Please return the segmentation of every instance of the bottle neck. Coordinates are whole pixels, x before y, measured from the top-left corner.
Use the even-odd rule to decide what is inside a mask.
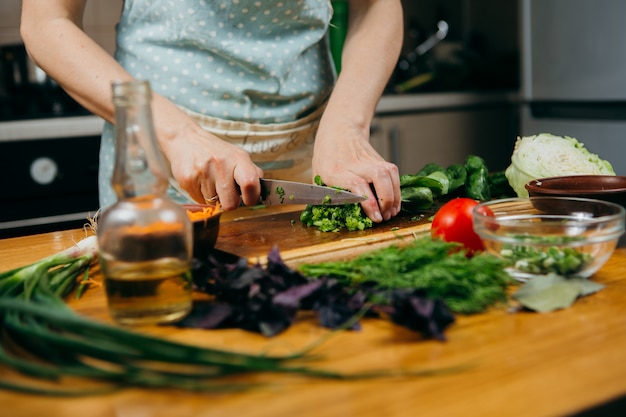
[[[150,105],[151,94],[148,82],[138,81],[133,82],[117,83],[113,84],[113,98],[116,115],[115,131],[116,139],[116,157],[112,183],[114,189],[119,199],[129,199],[149,195],[163,195],[168,187],[168,176],[165,162],[157,143]]]

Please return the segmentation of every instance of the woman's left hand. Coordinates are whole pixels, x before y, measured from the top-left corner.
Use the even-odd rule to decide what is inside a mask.
[[[332,138],[322,124],[316,138],[313,160],[313,175],[319,175],[324,184],[345,188],[354,193],[368,197],[361,204],[366,215],[375,222],[388,220],[400,212],[401,200],[398,168],[395,164],[385,161],[369,143],[369,129],[363,130],[346,126],[332,130]]]
[[[329,185],[345,188],[355,193],[366,196],[367,200],[361,203],[366,215],[375,222],[386,221],[400,212],[401,201],[399,171],[397,166],[384,160],[369,143],[370,125],[379,99],[397,62],[403,39],[403,20],[401,0],[349,0],[350,15],[347,34],[342,52],[342,69],[328,101],[316,135],[313,162],[313,175],[320,175],[323,182]]]

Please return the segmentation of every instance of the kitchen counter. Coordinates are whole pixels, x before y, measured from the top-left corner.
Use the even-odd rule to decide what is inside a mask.
[[[389,378],[355,381],[332,381],[290,378],[287,383],[278,376],[256,377],[256,381],[273,382],[271,387],[243,393],[199,394],[170,390],[166,391],[131,389],[108,395],[79,398],[50,398],[0,391],[4,412],[12,416],[150,416],[221,416],[375,417],[414,416],[527,416],[531,417],[576,415],[592,408],[626,395],[626,275],[626,248],[618,248],[606,265],[592,279],[607,286],[598,293],[578,300],[572,308],[545,314],[494,309],[484,314],[457,317],[457,322],[446,331],[447,341],[426,340],[385,320],[365,319],[362,331],[337,333],[316,350],[324,359],[319,363],[328,369],[351,371],[379,368],[411,368],[432,369],[467,364],[464,370],[437,376]],[[186,330],[169,327],[146,327],[143,331],[190,343],[254,352],[276,349],[299,349],[327,332],[305,317],[286,332],[272,339],[238,330]],[[65,231],[0,240],[0,271],[29,263],[66,248],[85,235],[83,230]],[[226,248],[241,240],[241,235],[231,232],[238,222],[275,215],[273,210],[240,210],[224,214],[217,247]],[[109,321],[102,288],[92,288],[79,300],[67,300],[76,311],[97,320]],[[259,241],[281,245],[284,238],[271,231],[254,230]],[[386,224],[378,228],[386,234],[389,230]],[[0,379],[9,371],[0,368]],[[245,245],[253,245],[255,240],[249,239]]]

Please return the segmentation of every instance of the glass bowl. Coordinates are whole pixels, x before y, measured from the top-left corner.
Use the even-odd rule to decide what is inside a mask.
[[[618,204],[594,199],[555,197],[531,197],[494,200],[482,203],[476,206],[473,212],[473,227],[484,243],[485,250],[505,260],[507,272],[515,279],[525,281],[539,275],[554,273],[565,276],[590,277],[609,259],[625,229],[626,210]]]

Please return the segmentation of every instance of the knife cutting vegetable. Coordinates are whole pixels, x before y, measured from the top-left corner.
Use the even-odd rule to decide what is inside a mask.
[[[363,202],[366,198],[343,189],[335,187],[330,187],[319,184],[310,184],[291,181],[271,179],[261,179],[261,201],[268,206],[280,204],[298,204],[327,205],[331,206]]]
[[[300,219],[304,225],[317,227],[323,232],[337,232],[343,229],[348,229],[349,231],[362,230],[373,227],[373,222],[364,213],[358,202],[347,203],[336,205],[328,204],[332,201],[323,200],[321,204],[309,204],[301,214]],[[324,186],[320,176],[316,176],[315,181],[318,186]],[[338,188],[330,188],[345,192],[347,191]],[[361,202],[366,197],[359,197]],[[327,200],[331,200],[329,196]]]
[[[335,187],[330,187],[319,184],[311,184],[292,181],[273,179],[268,179],[260,178],[261,191],[260,198],[262,203],[268,206],[274,205],[291,204],[342,205],[343,204],[358,203],[365,200],[366,198],[343,189]],[[170,178],[170,185],[179,193],[191,203],[196,203],[182,187],[176,181]]]

